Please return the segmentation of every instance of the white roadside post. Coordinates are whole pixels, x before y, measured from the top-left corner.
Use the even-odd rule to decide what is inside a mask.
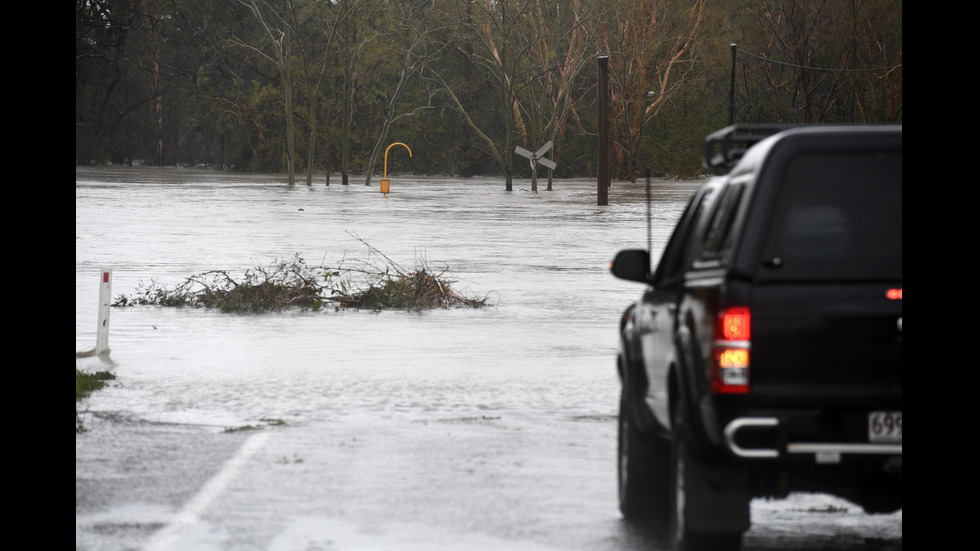
[[[111,269],[103,269],[101,272],[101,277],[99,297],[98,328],[97,337],[97,342],[95,351],[96,355],[101,355],[109,351],[108,344],[109,317],[111,295]]]

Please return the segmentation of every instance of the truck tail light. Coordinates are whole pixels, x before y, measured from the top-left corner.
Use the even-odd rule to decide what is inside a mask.
[[[748,307],[732,307],[722,311],[716,321],[710,378],[712,392],[722,394],[745,394],[749,392],[750,343],[751,331],[751,315]]]

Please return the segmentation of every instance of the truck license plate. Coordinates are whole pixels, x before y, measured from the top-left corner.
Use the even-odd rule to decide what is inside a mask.
[[[902,411],[874,411],[869,413],[868,420],[868,433],[870,442],[902,443]]]

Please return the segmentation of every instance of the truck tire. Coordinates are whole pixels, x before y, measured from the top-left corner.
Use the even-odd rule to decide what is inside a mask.
[[[698,530],[692,526],[691,516],[700,513],[687,501],[687,489],[692,481],[693,471],[703,475],[710,467],[697,459],[692,455],[683,421],[678,417],[675,422],[675,432],[671,447],[669,476],[670,482],[669,499],[670,503],[669,518],[669,533],[673,551],[738,551],[741,547],[742,531],[719,532]]]
[[[632,522],[643,522],[652,521],[666,525],[669,509],[668,483],[669,449],[668,443],[662,436],[642,434],[636,427],[631,414],[630,391],[624,383],[620,403],[618,437],[618,482],[619,508],[625,519]]]

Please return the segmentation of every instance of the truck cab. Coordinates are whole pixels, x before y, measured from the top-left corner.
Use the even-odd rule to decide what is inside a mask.
[[[613,275],[647,285],[639,301],[627,308],[620,325],[620,350],[617,364],[623,387],[620,411],[620,507],[627,518],[669,517],[679,549],[695,547],[693,542],[708,540],[711,548],[737,547],[738,535],[748,527],[748,498],[782,496],[793,490],[830,492],[854,501],[871,512],[901,509],[902,405],[902,126],[883,126],[729,127],[706,138],[705,164],[717,173],[692,197],[654,269],[650,267],[648,250],[620,251],[613,263]],[[725,479],[704,490],[691,476]]]

